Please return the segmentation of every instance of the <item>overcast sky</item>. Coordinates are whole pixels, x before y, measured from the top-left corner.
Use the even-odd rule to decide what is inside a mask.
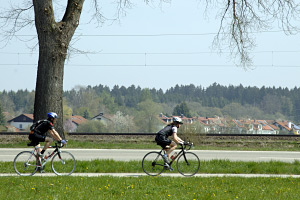
[[[171,4],[164,4],[162,8],[155,6],[146,6],[143,2],[127,10],[126,16],[121,16],[120,21],[112,23],[108,21],[99,27],[94,23],[89,23],[90,1],[86,0],[80,23],[73,40],[73,47],[90,53],[85,54],[72,54],[66,62],[64,78],[64,90],[70,90],[76,86],[95,86],[100,84],[109,86],[111,88],[115,85],[128,87],[132,84],[144,88],[161,88],[165,90],[178,84],[183,85],[191,84],[207,87],[215,82],[225,86],[232,85],[278,87],[288,87],[289,89],[300,86],[300,44],[299,35],[287,36],[276,27],[271,30],[256,34],[256,48],[252,50],[253,66],[247,70],[237,66],[224,45],[224,54],[218,54],[216,49],[212,48],[213,39],[218,30],[220,21],[216,18],[214,13],[209,13],[206,18],[197,2],[187,3],[183,1],[176,0]],[[28,41],[35,32],[35,28],[30,29],[19,33],[19,39],[14,39],[7,45],[0,50],[0,91],[26,89],[34,91],[35,87],[38,56],[38,48],[32,49],[37,40]],[[113,16],[112,8],[107,9],[103,6],[108,15]]]

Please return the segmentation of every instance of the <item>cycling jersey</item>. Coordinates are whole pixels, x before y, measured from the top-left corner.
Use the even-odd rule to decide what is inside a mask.
[[[168,125],[165,127],[156,134],[161,135],[167,137],[172,136],[175,131],[177,134],[177,127],[174,125]]]
[[[162,146],[162,148],[164,148],[169,145],[170,145],[172,141],[167,137],[174,135],[172,134],[176,132],[177,132],[177,127],[173,125],[167,125],[167,126],[163,128],[163,129],[158,132],[155,138],[155,142],[156,141],[158,145]]]
[[[40,124],[35,128],[34,132],[40,135],[44,135],[42,136],[46,135],[46,134],[49,130],[53,130],[54,129],[53,125],[50,121],[46,120]]]

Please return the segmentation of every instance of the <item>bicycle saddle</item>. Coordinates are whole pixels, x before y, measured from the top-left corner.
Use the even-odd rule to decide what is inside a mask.
[[[31,142],[26,144],[28,145],[26,146],[35,146],[35,144]]]

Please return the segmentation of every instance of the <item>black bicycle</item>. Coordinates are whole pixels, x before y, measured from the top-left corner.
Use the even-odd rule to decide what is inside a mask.
[[[73,155],[69,152],[65,151],[61,151],[61,149],[59,149],[65,146],[60,143],[55,143],[54,147],[53,145],[48,148],[54,148],[54,151],[47,156],[45,156],[44,161],[40,159],[37,153],[39,148],[44,148],[42,147],[35,146],[33,150],[31,151],[25,151],[21,152],[15,157],[14,162],[13,162],[16,173],[22,176],[29,176],[33,175],[40,169],[42,170],[48,161],[49,162],[51,159],[51,168],[56,175],[71,175],[74,171],[76,167],[76,161]]]
[[[200,161],[198,157],[195,153],[189,152],[186,151],[190,150],[193,145],[193,143],[185,143],[181,145],[180,146],[180,150],[178,154],[170,161],[169,166],[171,167],[172,163],[177,159],[177,164],[176,164],[178,172],[184,176],[192,176],[196,174],[199,170],[200,166]],[[165,155],[165,151],[163,148],[160,152],[154,151],[147,153],[144,157],[142,161],[142,167],[145,173],[151,176],[157,176],[164,172],[164,171],[168,169],[165,167],[165,162],[163,158],[164,153]]]

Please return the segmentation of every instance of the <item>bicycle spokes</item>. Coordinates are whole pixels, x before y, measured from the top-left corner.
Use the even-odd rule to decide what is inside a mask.
[[[16,172],[17,173],[22,176],[30,176],[34,174],[36,172],[38,164],[37,158],[33,153],[28,151],[23,151],[25,152],[21,152],[15,157],[14,162],[14,168]]]
[[[158,175],[164,171],[164,161],[161,154],[158,152],[151,152],[147,154],[143,157],[142,165],[144,172],[148,174],[149,175],[154,176]]]
[[[185,176],[192,176],[197,173],[200,167],[200,161],[197,155],[191,152],[186,152],[180,156],[177,161],[177,168],[179,172],[180,173]]]
[[[51,162],[52,171],[58,175],[70,175],[74,171],[76,166],[76,162],[74,157],[71,153],[64,151],[63,151],[59,153],[55,154]]]

